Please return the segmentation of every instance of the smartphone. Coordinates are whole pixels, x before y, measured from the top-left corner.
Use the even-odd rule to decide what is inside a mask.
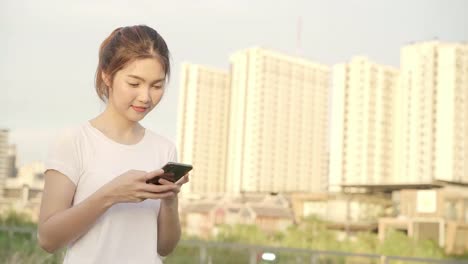
[[[160,179],[162,178],[166,180],[170,181],[174,183],[176,182],[190,171],[192,170],[193,166],[189,164],[178,163],[176,162],[168,162],[162,169],[164,170],[164,174],[160,176],[157,176],[152,179],[148,180],[147,183],[156,184],[156,185],[160,185],[159,180]]]

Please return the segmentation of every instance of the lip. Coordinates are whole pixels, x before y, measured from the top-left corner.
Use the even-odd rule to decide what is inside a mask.
[[[137,112],[141,113],[145,112],[148,108],[146,107],[142,107],[132,106],[133,109]]]

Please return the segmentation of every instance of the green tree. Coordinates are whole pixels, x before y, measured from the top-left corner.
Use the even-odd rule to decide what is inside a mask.
[[[367,232],[362,232],[357,234],[354,241],[349,241],[349,239],[343,248],[341,248],[345,251],[347,251],[357,253],[375,253],[379,242],[377,235],[373,233]]]
[[[327,228],[327,223],[315,217],[308,217],[302,222],[298,225],[292,226],[287,230],[283,241],[283,245],[288,247],[305,248],[319,250],[339,250],[341,245],[337,239],[337,235],[335,231],[332,231]]]
[[[226,242],[240,242],[244,243],[253,244],[265,245],[269,244],[269,237],[255,225],[250,225],[238,224],[233,226],[227,225],[222,225],[220,226],[218,235],[216,236],[216,240]]]
[[[377,245],[376,253],[384,255],[403,256],[413,257],[436,258],[443,258],[444,254],[443,249],[438,246],[434,241],[429,240],[423,241],[419,241],[409,237],[405,234],[401,232],[395,230],[391,230],[387,235],[385,240]]]
[[[0,225],[5,226],[24,226],[35,227],[36,224],[32,221],[30,216],[24,213],[17,212],[13,210],[8,210],[10,211],[7,211],[1,215],[0,216]]]

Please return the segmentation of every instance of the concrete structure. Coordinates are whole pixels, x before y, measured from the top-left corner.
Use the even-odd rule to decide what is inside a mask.
[[[401,84],[399,92],[398,123],[400,127],[396,139],[396,150],[400,158],[397,165],[395,177],[399,183],[430,183],[435,180],[464,183],[468,183],[468,57],[468,43],[446,43],[435,41],[419,43],[405,46],[401,49]]]
[[[391,218],[383,218],[379,220],[379,238],[383,241],[389,229],[394,229],[404,231],[408,236],[420,239],[431,239],[437,242],[440,246],[445,247],[447,253],[462,253],[468,249],[468,240],[465,239],[468,235],[468,196],[467,187],[455,186],[448,185],[437,189],[417,190],[402,190],[393,194],[397,212],[397,217]]]
[[[398,88],[398,79],[399,73],[397,69],[387,66],[377,64],[364,57],[354,57],[349,63],[334,65],[333,72],[332,127],[332,136],[330,152],[330,168],[329,191],[339,191],[342,184],[382,184],[394,182],[393,176],[394,156],[395,118],[394,114],[396,106],[395,95]]]
[[[256,47],[237,52],[231,56],[231,90],[227,177],[227,188],[230,193],[251,192],[284,192],[324,190],[327,184],[328,122],[329,78],[330,71],[328,67],[302,58],[294,57],[270,50]]]
[[[191,174],[194,180],[189,182],[187,188],[189,192],[204,193],[224,193],[226,190],[226,171],[229,110],[229,95],[228,74],[224,71],[203,66],[191,64],[183,64],[182,68],[181,85],[179,103],[178,130],[178,141],[179,160],[182,162],[193,164],[194,168]]]
[[[380,195],[356,194],[328,193],[313,193],[302,194],[298,193],[290,195],[290,198],[296,221],[299,222],[304,219],[312,216],[327,222],[330,228],[350,231],[354,230],[358,231],[363,230],[376,230],[379,218],[383,216],[391,216],[395,213],[392,208],[392,203],[388,197]]]
[[[16,177],[17,175],[17,162],[16,164],[17,156],[16,145],[10,145],[8,149],[7,160],[8,158],[7,165],[8,171],[7,173],[9,178],[13,177]]]
[[[5,183],[4,194],[2,198],[0,198],[0,212],[9,210],[13,210],[25,213],[31,217],[33,221],[36,221],[39,215],[40,204],[44,183],[44,165],[40,162],[33,162],[20,168],[16,177],[9,177]]]
[[[0,129],[0,197],[3,197],[6,180],[8,176],[8,154],[9,130],[5,129]]]
[[[293,213],[291,209],[289,201],[281,195],[261,195],[235,196],[236,197],[225,196],[204,198],[192,200],[180,200],[181,205],[180,208],[181,222],[184,229],[188,234],[207,238],[218,233],[220,225],[234,225],[238,224],[255,225],[265,232],[269,232],[284,231],[294,223]]]

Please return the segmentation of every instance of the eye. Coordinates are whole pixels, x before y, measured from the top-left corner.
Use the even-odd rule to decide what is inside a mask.
[[[132,87],[138,87],[139,83],[127,83]]]
[[[161,85],[156,85],[152,87],[156,89],[158,90],[163,88],[163,86]]]

